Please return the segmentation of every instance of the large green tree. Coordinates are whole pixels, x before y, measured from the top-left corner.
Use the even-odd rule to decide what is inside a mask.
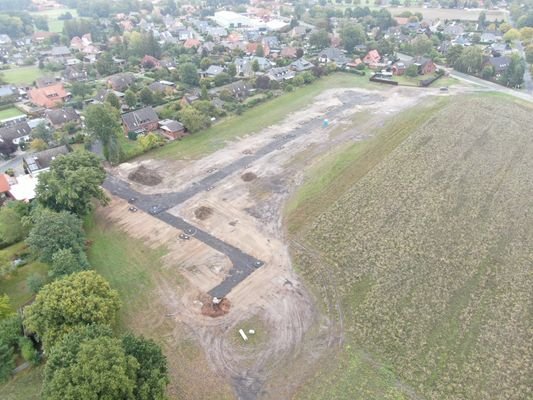
[[[134,390],[134,395],[136,400],[161,400],[165,399],[165,389],[168,383],[168,376],[166,359],[162,352],[160,347],[152,340],[147,339],[129,334],[126,334],[122,340],[124,349],[127,355],[133,356],[137,360],[141,367],[137,370],[136,377],[136,384]]]
[[[330,44],[330,40],[329,35],[327,31],[323,29],[317,31],[312,34],[311,35],[309,39],[309,44],[313,47],[319,49],[323,49],[329,46]]]
[[[75,215],[65,211],[57,212],[46,209],[40,209],[32,214],[33,226],[27,239],[27,243],[34,254],[38,255],[39,259],[47,263],[51,263],[56,252],[63,249],[70,249],[73,253],[78,254],[84,252],[85,242],[85,234],[83,230],[81,220]]]
[[[360,24],[345,23],[342,28],[340,34],[341,39],[345,50],[349,52],[353,52],[356,45],[364,44],[366,37],[364,29]]]
[[[198,85],[199,81],[197,70],[196,66],[194,64],[190,63],[185,63],[180,66],[179,72],[180,78],[182,82],[188,85],[194,86]]]
[[[38,184],[36,188],[36,197],[39,203],[55,211],[68,211],[81,216],[85,215],[91,210],[93,198],[106,205],[107,199],[101,187],[106,175],[98,157],[92,153],[85,151],[76,151],[56,158],[50,165],[50,170],[40,174]]]
[[[54,279],[87,269],[89,265],[87,258],[84,252],[76,252],[69,248],[65,249],[61,249],[54,253],[52,257],[52,263],[49,269],[49,275]]]
[[[111,336],[109,331],[91,327],[87,330],[76,330],[64,337],[58,344],[51,348],[49,358],[45,370],[45,376],[42,395],[43,400],[50,400],[79,399],[94,400],[135,399],[134,392],[139,364],[133,356],[126,354],[121,341]]]
[[[120,158],[120,149],[118,143],[118,135],[122,134],[122,128],[119,122],[120,118],[118,111],[108,104],[97,104],[87,107],[85,115],[85,122],[87,129],[92,136],[98,139],[103,143],[106,159],[114,163],[118,162]]]
[[[203,114],[195,108],[188,106],[178,112],[178,117],[180,121],[190,133],[193,133],[206,128],[210,125],[210,121],[209,116]]]
[[[483,63],[483,55],[482,50],[478,47],[472,46],[464,49],[461,54],[453,65],[454,68],[462,72],[473,74],[479,73],[481,71]]]
[[[10,202],[1,208],[0,209],[0,243],[7,245],[10,244],[15,243],[25,238],[28,233],[28,227],[23,223],[22,219],[26,214],[26,208],[21,208],[17,206],[19,202]]]
[[[118,293],[110,287],[108,282],[94,271],[82,271],[45,285],[38,294],[34,302],[26,308],[24,321],[26,328],[37,334],[43,341],[45,348],[50,348],[65,334],[80,326],[94,324],[102,324],[107,325],[113,323],[120,305]]]

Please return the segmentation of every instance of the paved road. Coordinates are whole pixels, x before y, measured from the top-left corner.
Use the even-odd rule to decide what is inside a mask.
[[[268,154],[281,149],[299,136],[310,133],[322,126],[323,118],[327,118],[331,121],[337,116],[356,105],[371,100],[371,95],[359,95],[355,96],[347,94],[342,100],[343,105],[332,110],[295,128],[290,134],[280,135],[271,142],[256,150],[254,154],[244,156],[220,169],[216,170],[197,182],[193,182],[190,186],[180,192],[164,193],[149,195],[142,194],[136,191],[126,182],[114,176],[109,175],[102,186],[108,190],[114,195],[133,202],[137,208],[149,213],[168,224],[181,230],[186,234],[204,243],[228,257],[233,265],[224,281],[209,291],[210,295],[221,298],[225,296],[256,269],[263,266],[264,262],[221,240],[182,219],[166,211],[202,192],[211,190],[218,182],[239,171],[244,171],[251,163]]]

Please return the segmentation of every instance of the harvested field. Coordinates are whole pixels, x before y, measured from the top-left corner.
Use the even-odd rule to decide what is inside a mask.
[[[204,220],[210,217],[213,213],[213,209],[209,207],[205,206],[200,206],[202,207],[197,208],[194,213],[196,218],[201,219],[199,220]]]
[[[154,170],[152,170],[141,164],[135,171],[131,172],[128,176],[129,179],[137,183],[148,186],[156,186],[162,182],[162,177]]]
[[[334,297],[340,306],[338,316],[345,344],[335,358],[330,358],[295,398],[302,399],[382,399],[386,398],[465,399],[527,399],[533,396],[532,300],[533,218],[533,171],[532,108],[500,96],[470,96],[456,99],[438,111],[367,173],[357,177],[350,189],[304,229],[305,235],[292,250],[300,271],[324,299]]]
[[[254,180],[258,177],[252,172],[247,172],[241,176],[241,179],[246,182],[249,182]]]

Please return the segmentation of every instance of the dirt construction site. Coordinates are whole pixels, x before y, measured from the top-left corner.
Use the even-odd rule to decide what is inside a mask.
[[[160,311],[189,329],[191,335],[203,348],[211,368],[231,382],[237,398],[244,400],[262,398],[281,399],[290,398],[300,380],[309,378],[305,365],[311,365],[330,348],[342,342],[342,334],[336,324],[319,310],[312,295],[304,286],[291,264],[283,220],[283,208],[287,199],[304,179],[304,171],[331,151],[343,145],[370,138],[388,118],[416,105],[443,96],[452,96],[469,88],[455,87],[444,93],[437,88],[426,89],[393,87],[385,90],[331,89],[320,94],[304,109],[290,115],[279,123],[229,143],[223,148],[200,159],[179,161],[146,159],[120,165],[109,172],[114,178],[127,184],[134,196],[114,190],[113,184],[106,188],[111,194],[112,202],[100,212],[130,235],[154,247],[164,246],[169,251],[164,257],[164,265],[179,270],[189,284],[175,292],[168,286],[161,286],[161,296],[165,309]],[[237,249],[261,263],[246,272],[243,279],[235,280],[224,293],[225,309],[214,317],[210,313],[213,289],[222,283],[237,265],[221,248]],[[252,352],[233,338],[243,322],[256,320],[256,330],[261,339],[254,343]],[[167,223],[155,208],[163,204],[165,219],[178,218],[191,226],[188,231]],[[217,239],[220,243],[215,247],[196,236],[196,229]],[[276,386],[272,382],[285,376],[290,367],[295,379]],[[138,198],[147,203],[134,212],[130,210]],[[160,202],[152,207],[150,202],[159,198]],[[204,184],[206,177],[217,177]],[[293,369],[296,359],[299,368]]]

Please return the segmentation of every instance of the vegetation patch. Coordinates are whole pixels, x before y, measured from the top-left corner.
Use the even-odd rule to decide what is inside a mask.
[[[530,261],[532,257],[533,219],[523,211],[529,209],[533,191],[530,179],[533,167],[528,156],[533,150],[528,128],[531,124],[531,106],[524,106],[508,98],[469,96],[451,102],[410,130],[410,134],[363,174],[346,178],[352,184],[312,212],[313,217],[298,239],[314,250],[313,254],[295,251],[300,271],[325,299],[334,286],[347,345],[339,355],[341,368],[324,369],[296,398],[308,399],[328,397],[333,399],[356,398],[466,398],[475,400],[497,397],[512,399],[527,398],[533,372],[530,338],[531,316],[528,306],[531,302]],[[296,208],[305,207],[316,197],[306,196]],[[385,148],[392,142],[385,140],[379,147]],[[350,176],[345,170],[339,177]]]

